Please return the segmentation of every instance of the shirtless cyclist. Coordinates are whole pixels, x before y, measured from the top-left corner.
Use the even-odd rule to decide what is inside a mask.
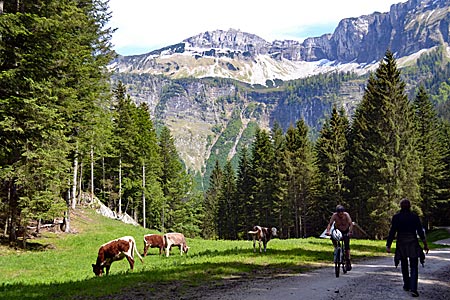
[[[341,205],[336,205],[336,211],[331,217],[328,225],[326,231],[326,235],[330,235],[331,227],[334,221],[334,228],[338,229],[342,232],[343,236],[344,245],[346,262],[346,268],[348,272],[352,269],[351,265],[350,256],[350,237],[353,233],[353,225],[352,220],[349,214],[345,212],[345,208]],[[335,247],[337,246],[336,241],[332,240],[333,244]]]

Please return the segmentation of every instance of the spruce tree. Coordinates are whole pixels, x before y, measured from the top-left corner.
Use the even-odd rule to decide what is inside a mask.
[[[358,207],[354,219],[376,238],[384,238],[389,230],[390,219],[397,209],[399,200],[406,197],[416,204],[420,204],[419,180],[420,176],[420,166],[416,148],[416,135],[414,125],[414,112],[405,93],[405,83],[401,80],[394,56],[391,52],[387,51],[375,73],[370,76],[363,98],[355,113],[352,126],[350,140],[350,160],[349,175],[351,182],[352,200],[351,207]]]
[[[286,171],[285,140],[281,126],[277,123],[275,123],[272,129],[271,134],[274,152],[274,163],[273,167],[274,177],[274,206],[272,212],[277,218],[276,226],[280,231],[278,236],[283,237],[284,219],[284,214],[283,210],[289,209],[287,193],[287,182],[286,180],[287,176]]]
[[[320,211],[328,217],[336,205],[341,204],[345,206],[349,209],[348,203],[346,201],[346,188],[348,185],[348,179],[345,172],[348,154],[348,140],[349,122],[343,109],[338,110],[334,105],[330,118],[326,120],[319,134],[319,138],[316,142],[315,149],[317,162],[319,186],[320,190],[319,193],[320,201],[319,206]]]
[[[258,129],[256,132],[252,150],[252,160],[251,164],[253,168],[252,173],[254,184],[252,194],[253,201],[255,209],[252,213],[256,224],[268,227],[275,226],[277,223],[277,215],[273,213],[273,209],[275,202],[275,176],[273,171],[273,167],[275,163],[274,150],[268,132],[264,130]]]
[[[140,163],[136,165],[143,169],[141,181],[142,183],[142,200],[139,204],[140,211],[142,211],[141,217],[143,224],[150,224],[149,228],[156,228],[160,227],[160,213],[162,208],[163,196],[161,186],[158,180],[161,174],[161,160],[159,156],[159,149],[156,131],[151,120],[148,106],[144,102],[138,106],[136,123],[138,132],[136,142],[135,142]]]
[[[311,142],[308,137],[308,128],[303,119],[296,122],[296,127],[290,126],[287,131],[285,137],[286,144],[285,149],[286,160],[287,190],[287,204],[283,209],[283,218],[286,218],[285,222],[288,227],[287,237],[303,237],[313,234],[315,223],[312,212],[315,195],[315,174],[314,159]]]
[[[64,2],[49,0],[30,3],[21,1],[7,1],[4,5],[0,20],[0,96],[2,102],[0,113],[0,134],[4,148],[1,153],[1,180],[4,188],[2,192],[7,196],[12,230],[9,235],[12,242],[16,239],[15,232],[19,214],[23,223],[33,218],[50,218],[59,215],[62,207],[69,205],[70,198],[71,172],[69,172],[72,158],[70,154],[75,147],[80,131],[87,124],[82,112],[90,113],[103,97],[104,88],[109,91],[107,77],[106,66],[112,58],[109,43],[111,31],[105,26],[109,18],[105,1],[95,1]]]
[[[253,224],[254,220],[253,216],[253,212],[255,211],[254,203],[252,193],[254,183],[251,176],[252,172],[251,159],[249,155],[247,147],[243,147],[240,152],[236,183],[236,200],[237,206],[235,209],[240,212],[239,216],[238,225],[238,232],[245,232],[251,229],[255,224]]]
[[[212,239],[217,238],[219,234],[218,217],[218,201],[222,180],[222,171],[219,164],[218,160],[216,160],[215,165],[212,171],[209,181],[209,187],[205,194],[203,206],[204,210],[203,217],[202,234],[204,238],[208,239]]]
[[[426,230],[430,230],[433,223],[433,213],[437,207],[438,200],[440,200],[440,194],[442,194],[442,189],[440,186],[443,176],[443,172],[445,167],[443,163],[443,149],[440,138],[440,125],[433,105],[424,87],[420,86],[414,101],[415,116],[418,136],[418,151],[423,171],[420,181],[420,191],[422,200],[421,204],[421,208],[423,215],[423,225]]]
[[[223,169],[222,180],[218,197],[218,227],[219,239],[229,239],[233,240],[237,239],[237,214],[240,212],[236,210],[236,205],[235,201],[236,197],[236,180],[234,172],[230,160],[228,160],[225,165]]]

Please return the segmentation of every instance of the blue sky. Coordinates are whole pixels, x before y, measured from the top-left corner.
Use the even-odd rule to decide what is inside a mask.
[[[313,37],[328,33],[332,33],[341,19],[370,14],[376,11],[383,12],[388,12],[392,4],[406,2],[406,0],[274,0],[232,0],[222,1],[200,0],[110,0],[109,4],[112,17],[109,26],[117,29],[113,36],[112,41],[114,48],[119,54],[126,55],[142,54],[157,49],[180,42],[185,39],[205,31],[209,31],[218,29],[227,30],[231,28],[258,35],[268,41],[292,39],[300,41],[307,37]]]

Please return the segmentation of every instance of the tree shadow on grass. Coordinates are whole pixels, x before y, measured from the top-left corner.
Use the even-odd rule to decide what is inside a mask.
[[[36,242],[34,242],[30,239],[26,239],[25,247],[22,240],[18,240],[18,241],[12,244],[9,242],[8,238],[4,236],[0,236],[0,245],[4,247],[9,248],[12,250],[30,251],[34,251],[38,252],[53,249],[56,247],[52,244],[44,244]]]

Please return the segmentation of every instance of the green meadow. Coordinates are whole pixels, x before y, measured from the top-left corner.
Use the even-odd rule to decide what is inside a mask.
[[[295,274],[306,272],[312,268],[331,265],[332,257],[332,245],[329,239],[312,238],[280,240],[275,238],[268,243],[267,253],[253,253],[252,240],[230,241],[218,240],[186,239],[190,248],[188,254],[181,256],[178,248],[173,248],[169,257],[159,256],[157,247],[150,249],[142,264],[136,256],[135,271],[130,271],[126,259],[112,264],[109,276],[95,277],[91,265],[95,262],[99,246],[110,240],[130,234],[135,237],[139,252],[143,254],[143,235],[157,232],[126,224],[99,216],[91,209],[78,209],[72,219],[72,227],[75,233],[43,233],[40,238],[28,240],[27,250],[9,248],[4,245],[0,246],[0,299],[89,299],[109,295],[138,286],[145,286],[152,289],[173,284],[186,289],[190,287],[213,283],[220,284],[220,279],[231,278],[248,278],[281,274]],[[353,239],[351,243],[353,260],[385,255],[385,241],[361,240]],[[445,231],[440,230],[429,234],[429,241],[450,237]]]

